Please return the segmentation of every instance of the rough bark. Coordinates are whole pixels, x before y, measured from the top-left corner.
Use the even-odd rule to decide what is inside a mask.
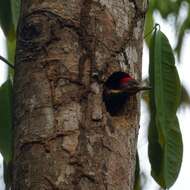
[[[15,130],[14,147],[13,190],[48,190],[52,189],[63,190],[133,190],[135,164],[136,144],[139,125],[139,102],[137,97],[131,98],[122,114],[118,116],[112,117],[106,112],[102,97],[103,82],[112,72],[120,70],[127,71],[140,81],[143,32],[144,17],[147,6],[146,1],[137,0],[31,0],[22,0],[22,5],[17,44],[14,86],[14,126]]]

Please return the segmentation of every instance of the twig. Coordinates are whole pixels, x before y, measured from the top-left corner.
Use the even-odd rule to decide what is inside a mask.
[[[14,69],[14,67],[11,63],[10,64],[8,60],[1,56],[0,55],[0,60],[7,64],[7,65],[13,69]]]

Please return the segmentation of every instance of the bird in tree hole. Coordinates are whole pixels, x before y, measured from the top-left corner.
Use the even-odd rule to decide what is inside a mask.
[[[151,87],[146,87],[141,85],[138,81],[131,77],[128,73],[120,71],[112,73],[104,84],[103,96],[103,100],[105,104],[107,110],[110,114],[112,116],[119,115],[121,110],[122,110],[123,106],[125,106],[127,101],[128,100],[130,96],[134,95],[138,92],[144,90],[149,90],[150,88]]]

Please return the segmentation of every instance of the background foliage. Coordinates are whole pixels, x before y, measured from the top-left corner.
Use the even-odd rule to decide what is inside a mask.
[[[150,0],[149,3],[149,7],[148,11],[146,15],[145,34],[154,26],[154,14],[155,12],[159,12],[162,17],[167,20],[168,19],[170,18],[174,20],[175,25],[175,29],[174,31],[176,35],[176,41],[177,41],[176,45],[175,50],[178,56],[180,56],[181,50],[181,49],[185,35],[189,30],[190,28],[190,0],[160,0],[162,1],[154,0]],[[182,20],[180,15],[180,11],[184,6],[187,10],[187,13],[184,20]],[[145,41],[148,43],[148,40]]]

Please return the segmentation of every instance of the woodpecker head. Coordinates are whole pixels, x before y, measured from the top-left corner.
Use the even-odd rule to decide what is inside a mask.
[[[124,72],[118,71],[119,72],[114,72],[106,81],[104,85],[103,98],[103,100],[105,103],[107,111],[112,115],[115,115],[120,112],[119,111],[125,104],[129,96],[131,96],[142,90],[146,90],[151,88],[147,87],[142,87],[139,82],[132,78],[129,74]]]
[[[118,71],[119,72],[114,72],[107,80],[104,85],[104,86],[108,93],[112,94],[127,93],[129,95],[133,95],[142,90],[146,90],[151,88],[147,87],[140,86],[142,85],[136,80],[132,78],[129,74],[124,72]]]

